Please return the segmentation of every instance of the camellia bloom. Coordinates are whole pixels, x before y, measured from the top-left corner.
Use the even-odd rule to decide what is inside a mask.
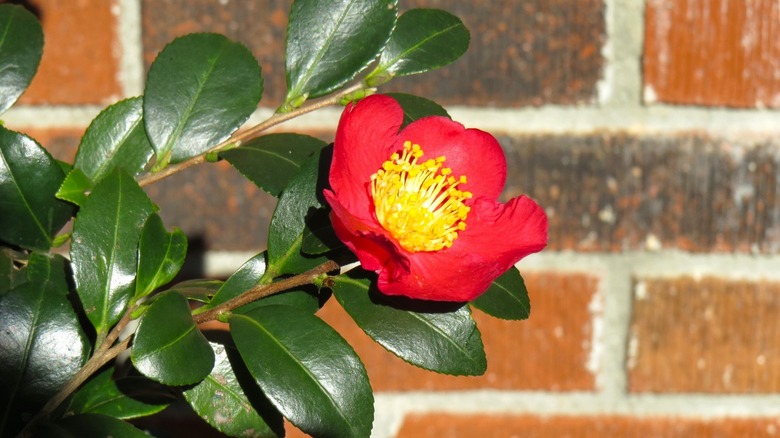
[[[547,219],[543,210],[530,198],[521,195],[505,204],[497,201],[506,179],[506,160],[497,140],[486,132],[467,128],[445,117],[434,116],[418,119],[402,129],[403,110],[390,96],[374,95],[346,107],[338,126],[329,178],[332,190],[325,190],[324,195],[332,208],[331,219],[337,236],[356,254],[364,269],[379,273],[378,289],[385,294],[440,301],[470,301],[484,292],[494,280],[525,256],[543,249],[547,241]]]

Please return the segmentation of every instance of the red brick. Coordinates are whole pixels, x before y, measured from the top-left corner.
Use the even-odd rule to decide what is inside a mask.
[[[777,72],[780,61],[780,41],[777,36],[780,19],[780,3],[774,0],[648,0],[647,5],[644,62],[645,98],[667,103],[745,107],[780,107],[780,83]]]
[[[113,102],[123,93],[118,78],[120,51],[117,28],[117,16],[112,13],[112,8],[118,7],[116,0],[80,0],[74,1],[40,0],[33,2],[33,12],[37,14],[42,23],[44,35],[44,51],[39,69],[29,88],[21,98],[20,104],[104,104]]]
[[[410,365],[388,352],[364,334],[333,299],[320,312],[321,317],[339,331],[356,350],[366,366],[374,391],[449,390],[481,389],[485,388],[566,391],[594,389],[594,375],[585,367],[590,353],[593,324],[589,305],[597,296],[598,279],[584,275],[564,275],[544,272],[523,274],[531,297],[532,311],[528,321],[502,321],[474,310],[474,317],[481,332],[488,360],[488,369],[483,377],[456,377],[436,374]]]
[[[631,392],[769,393],[780,391],[780,353],[777,348],[780,343],[780,283],[765,281],[730,281],[710,277],[699,280],[685,277],[674,279],[644,279],[636,281],[629,349],[629,387]]]
[[[473,437],[488,438],[592,438],[611,437],[634,438],[683,438],[698,437],[729,438],[770,437],[775,436],[780,426],[780,420],[773,418],[733,418],[703,419],[680,417],[648,417],[636,418],[621,416],[544,416],[522,415],[482,415],[427,414],[423,415],[411,415],[405,419],[396,437],[401,438],[469,438]]]

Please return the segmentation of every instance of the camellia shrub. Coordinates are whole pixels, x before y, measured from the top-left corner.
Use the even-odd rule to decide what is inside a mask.
[[[186,34],[165,46],[149,69],[143,96],[123,100],[104,109],[87,128],[72,164],[55,160],[44,147],[25,134],[0,127],[0,435],[5,436],[146,436],[127,421],[160,412],[174,400],[183,399],[213,427],[230,436],[283,436],[283,418],[312,436],[361,437],[370,435],[374,413],[373,396],[364,365],[348,343],[315,313],[326,301],[334,298],[372,339],[413,366],[451,375],[480,375],[486,371],[486,359],[480,334],[470,313],[475,309],[503,319],[526,319],[531,305],[515,263],[546,246],[547,220],[542,208],[525,196],[499,203],[507,171],[503,151],[494,136],[451,120],[444,109],[428,99],[404,94],[380,94],[378,88],[395,77],[426,72],[453,62],[468,48],[469,34],[460,19],[439,9],[412,9],[400,15],[393,0],[298,0],[292,4],[286,38],[286,100],[268,120],[240,130],[261,100],[264,85],[259,64],[246,47],[216,33]],[[226,280],[196,279],[172,284],[187,255],[187,238],[181,230],[167,227],[143,188],[190,167],[225,159],[254,184],[279,199],[268,232],[267,249],[249,260]],[[19,98],[36,72],[43,48],[42,29],[36,18],[20,6],[0,5],[0,111],[4,112]],[[332,145],[309,135],[264,132],[302,114],[332,105],[345,106]],[[219,336],[205,336],[198,325],[216,319],[230,328]],[[126,350],[130,358],[116,360]]]

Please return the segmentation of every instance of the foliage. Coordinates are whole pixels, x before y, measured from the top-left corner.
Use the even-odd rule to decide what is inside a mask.
[[[286,43],[287,93],[285,102],[271,118],[242,132],[237,131],[259,105],[263,90],[262,70],[248,48],[221,35],[204,33],[181,36],[164,48],[151,66],[143,96],[129,98],[105,108],[88,127],[72,164],[55,161],[46,149],[29,136],[0,127],[0,386],[0,435],[145,436],[125,420],[155,414],[177,399],[186,400],[211,426],[231,436],[277,436],[283,434],[283,416],[305,432],[319,436],[369,436],[374,414],[372,391],[363,364],[350,345],[315,313],[332,296],[376,342],[414,366],[449,375],[479,375],[485,372],[486,360],[479,331],[471,315],[471,306],[501,318],[527,319],[530,307],[520,274],[512,268],[473,304],[390,299],[376,290],[376,276],[359,268],[341,274],[339,267],[355,258],[334,236],[322,194],[332,148],[321,140],[296,133],[262,134],[266,129],[298,115],[330,105],[343,104],[375,92],[377,86],[398,76],[427,72],[456,60],[468,47],[469,33],[458,18],[440,10],[412,10],[399,15],[395,0],[297,0],[291,10]],[[257,186],[279,199],[269,230],[268,250],[251,259],[226,281],[193,280],[172,284],[187,254],[187,238],[177,227],[168,231],[155,206],[142,188],[194,165],[223,158]],[[22,6],[0,4],[0,111],[6,111],[24,91],[37,70],[43,47],[42,26]],[[404,108],[404,123],[429,115],[447,115],[443,107],[417,96],[394,95]],[[229,336],[217,339],[204,336],[197,324],[215,320],[229,323]],[[129,349],[130,368],[114,359]],[[120,337],[135,320],[138,324],[129,337]],[[69,242],[67,258],[57,247]]]

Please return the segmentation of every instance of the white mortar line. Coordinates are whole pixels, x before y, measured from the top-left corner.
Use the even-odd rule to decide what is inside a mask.
[[[702,419],[735,418],[776,418],[780,413],[780,395],[729,395],[707,394],[683,395],[650,395],[628,396],[619,401],[609,400],[597,394],[577,393],[513,392],[505,391],[480,390],[470,391],[425,393],[420,392],[400,393],[376,393],[376,414],[372,438],[389,438],[396,435],[405,417],[410,414],[443,413],[459,414],[518,415],[526,414],[543,416],[592,415],[621,415],[644,418],[667,417]]]
[[[145,75],[143,57],[142,39],[141,0],[117,0],[117,4],[112,9],[117,14],[118,26],[118,37],[121,48],[119,79],[125,97],[140,96],[143,92],[143,86]]]
[[[597,85],[598,100],[601,105],[609,107],[639,107],[641,103],[642,78],[641,67],[644,32],[644,12],[645,2],[641,0],[605,0],[604,7],[606,34],[602,53],[604,57],[603,78]]]

